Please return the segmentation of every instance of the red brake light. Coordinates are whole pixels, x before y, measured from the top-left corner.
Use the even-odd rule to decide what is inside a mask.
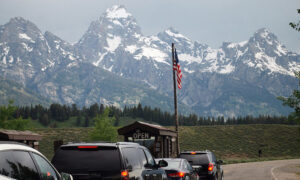
[[[128,171],[124,170],[126,171],[122,171],[121,174],[122,177],[127,177],[128,175]]]
[[[214,165],[211,163],[209,163],[208,166],[208,171],[213,171]]]
[[[98,148],[98,146],[78,146],[79,149],[91,149]]]
[[[191,152],[192,155],[195,155],[197,153],[195,152]]]
[[[175,173],[171,173],[167,175],[170,177],[184,177],[185,175],[185,173],[183,172],[179,172]]]
[[[185,173],[183,172],[179,172],[179,177],[184,177]]]
[[[121,171],[121,174],[122,180],[129,180],[129,176],[127,175],[129,175],[127,170],[123,170],[125,171]]]

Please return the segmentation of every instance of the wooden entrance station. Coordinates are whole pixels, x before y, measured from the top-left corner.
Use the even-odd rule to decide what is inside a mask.
[[[176,147],[176,140],[177,135],[176,131],[171,130],[166,128],[159,125],[151,124],[143,122],[137,121],[136,122],[118,129],[118,131],[119,135],[123,135],[124,137],[124,141],[129,142],[135,142],[147,147],[155,158],[162,158],[175,157],[177,156]]]
[[[43,139],[42,138],[42,136],[36,133],[34,133],[30,131],[25,131],[7,130],[0,130],[0,141],[13,141],[23,143],[29,145],[29,146],[38,150],[39,148],[39,140]]]

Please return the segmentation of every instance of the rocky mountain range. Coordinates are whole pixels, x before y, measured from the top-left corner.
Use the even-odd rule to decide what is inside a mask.
[[[224,42],[219,49],[214,49],[205,44],[192,40],[181,34],[172,27],[153,36],[144,36],[134,17],[128,12],[124,6],[114,6],[105,11],[99,19],[92,22],[83,36],[77,43],[71,44],[48,32],[43,33],[31,22],[22,18],[13,18],[6,24],[0,26],[0,74],[2,78],[13,80],[32,91],[49,99],[53,102],[68,104],[89,105],[95,103],[101,103],[119,106],[132,105],[139,103],[172,111],[173,99],[173,92],[171,52],[171,43],[175,43],[183,73],[182,88],[178,93],[180,107],[179,112],[183,114],[193,112],[203,116],[231,116],[269,114],[286,114],[292,110],[282,106],[280,101],[275,97],[290,95],[293,89],[297,88],[298,82],[293,72],[300,70],[300,55],[289,51],[278,39],[275,35],[265,28],[260,29],[256,32],[247,41],[236,43]]]

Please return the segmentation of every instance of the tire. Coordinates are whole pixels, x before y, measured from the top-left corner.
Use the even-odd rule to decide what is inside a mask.
[[[217,173],[215,176],[211,176],[210,180],[218,180],[218,178]]]

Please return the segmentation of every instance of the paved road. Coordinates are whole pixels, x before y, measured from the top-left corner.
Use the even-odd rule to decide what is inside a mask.
[[[224,172],[224,179],[227,180],[300,180],[300,175],[295,174],[300,172],[300,159],[295,159],[293,160],[282,160],[272,161],[260,162],[246,163],[226,165],[223,166]]]

